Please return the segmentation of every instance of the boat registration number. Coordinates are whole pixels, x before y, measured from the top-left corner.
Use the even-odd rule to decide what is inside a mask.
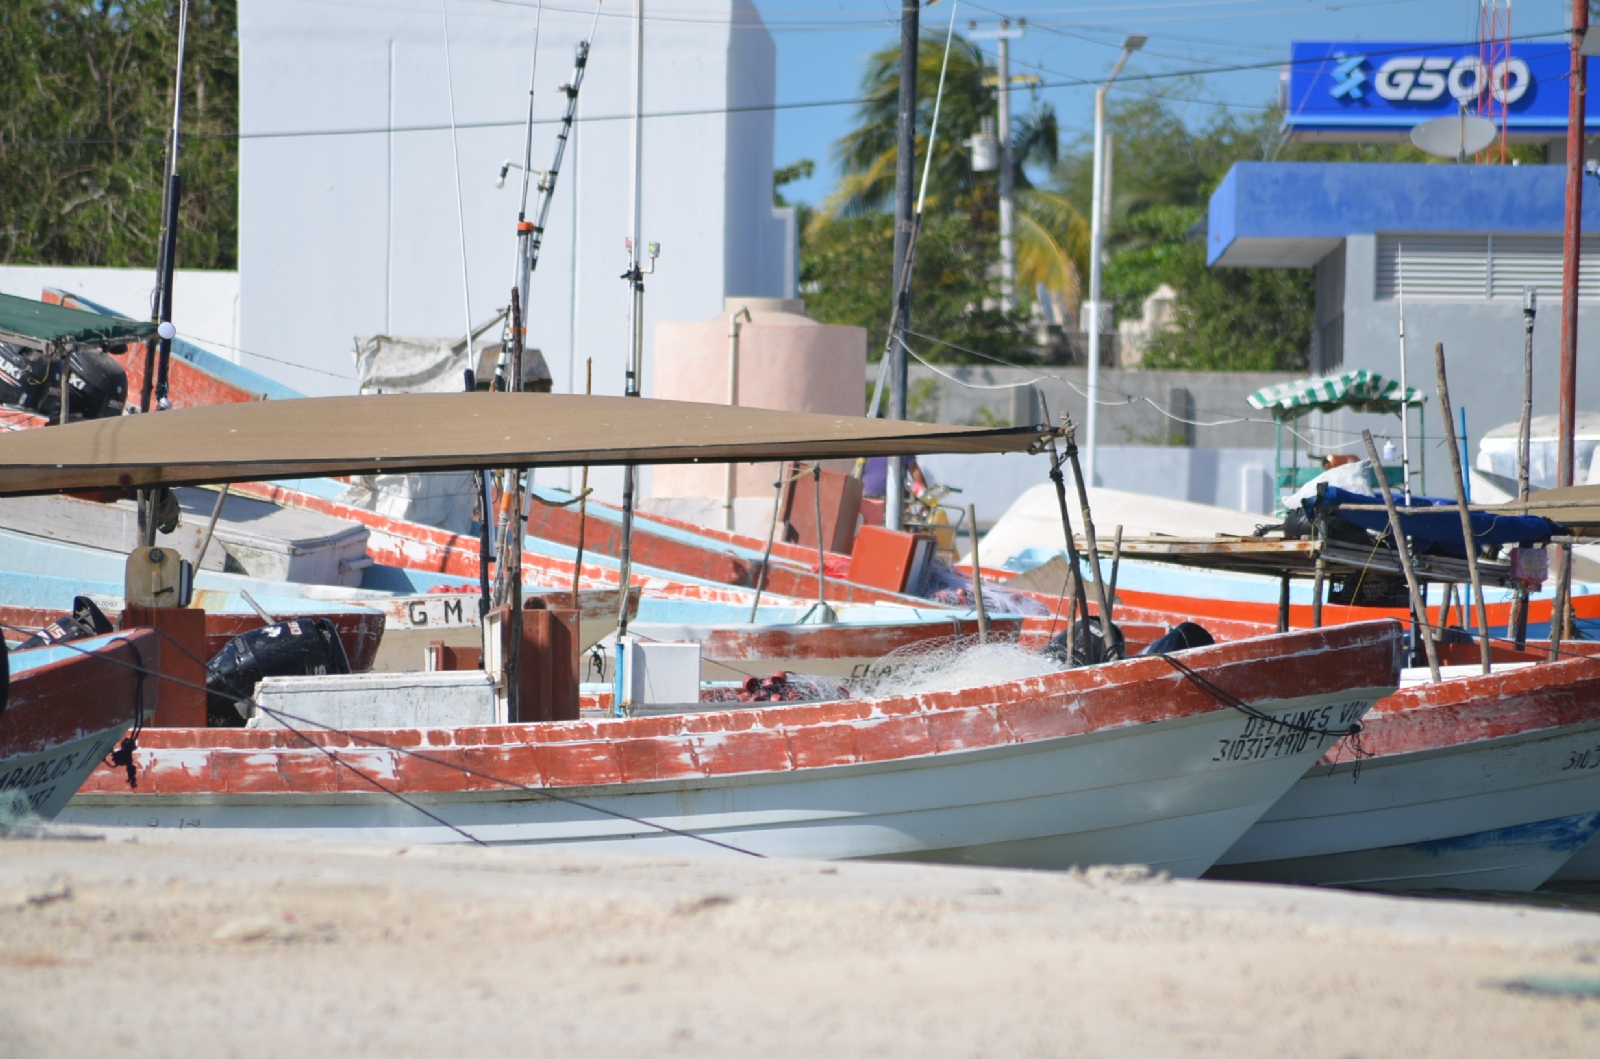
[[[1570,752],[1568,761],[1562,767],[1561,771],[1578,770],[1590,770],[1600,768],[1600,744],[1585,750]]]
[[[397,629],[470,627],[479,625],[478,598],[476,594],[468,596],[460,595],[444,595],[391,600],[374,604],[386,614],[386,627]]]
[[[1299,711],[1270,719],[1247,717],[1242,732],[1235,737],[1218,740],[1219,748],[1212,761],[1251,761],[1297,755],[1305,751],[1315,738],[1318,750],[1339,736],[1319,735],[1314,730],[1343,733],[1365,713],[1371,703],[1361,700]]]

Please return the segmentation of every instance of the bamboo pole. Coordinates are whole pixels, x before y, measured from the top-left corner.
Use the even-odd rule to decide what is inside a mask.
[[[1491,671],[1491,650],[1485,604],[1478,567],[1476,539],[1472,529],[1470,513],[1467,509],[1464,473],[1460,451],[1453,443],[1450,447],[1452,472],[1464,540],[1469,576],[1476,605],[1482,672],[1488,675]],[[1452,417],[1443,344],[1435,343],[1434,354],[1437,379],[1437,390],[1441,405],[1441,413],[1447,421]]]
[[[1089,563],[1098,600],[1103,640],[1104,657],[1108,660],[1120,657],[1114,646],[1109,602],[1106,595],[1098,560],[1098,546],[1084,479],[1078,460],[1078,449],[1075,441],[1074,428],[1069,418],[1063,417],[1066,428],[1066,455],[1072,466],[1085,530],[1085,535],[1089,553]]]
[[[970,503],[965,506],[971,544],[971,552],[974,593],[978,622],[980,644],[988,644],[988,620],[982,593],[981,576],[981,568],[975,511],[975,505]]]
[[[1382,466],[1370,430],[1363,429],[1363,439],[1373,466],[1379,468],[1378,485],[1388,513],[1391,533],[1394,538],[1397,555],[1408,584],[1413,604],[1413,610],[1419,617],[1420,625],[1414,624],[1414,633],[1422,637],[1432,681],[1436,683],[1441,681],[1437,650],[1432,631],[1428,624],[1426,598],[1421,591],[1411,560],[1406,539],[1386,476],[1381,470]]]

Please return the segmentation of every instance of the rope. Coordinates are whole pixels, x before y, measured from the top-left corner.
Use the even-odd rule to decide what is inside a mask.
[[[288,723],[292,721],[322,729],[348,738],[521,791],[676,836],[690,839],[749,856],[760,857],[765,855],[701,835],[677,829],[556,793],[544,788],[535,788],[479,770],[309,719],[261,706],[248,699],[149,669],[134,650],[140,662],[132,663],[107,655],[98,656],[110,662],[133,669],[140,674],[140,688],[145,677],[152,676],[176,685],[206,692],[242,705],[252,705],[283,723],[287,729],[336,763],[353,772],[366,782],[413,809],[479,845],[488,845],[464,830],[446,821],[360,770]],[[155,632],[193,660],[194,655],[162,629],[156,628]],[[95,653],[70,642],[55,644],[88,656]],[[0,628],[23,633],[21,628],[0,622]],[[136,724],[143,726],[141,712],[136,714]],[[127,767],[133,771],[130,748]]]

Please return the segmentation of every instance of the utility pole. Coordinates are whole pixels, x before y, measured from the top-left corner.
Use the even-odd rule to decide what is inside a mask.
[[[1020,36],[1022,31],[1011,32],[1009,20],[1002,20],[998,37],[997,129],[1000,145],[999,196],[1000,281],[1001,285],[1000,301],[1002,311],[1008,312],[1014,309],[1016,269],[1014,232],[1013,170],[1010,98],[1009,41],[1013,35]]]
[[[1086,321],[1088,325],[1087,408],[1085,420],[1084,457],[1085,486],[1094,485],[1097,465],[1098,379],[1100,363],[1101,312],[1105,199],[1105,102],[1108,91],[1131,54],[1143,47],[1148,38],[1144,35],[1134,34],[1125,39],[1123,50],[1105,83],[1096,91],[1094,120],[1090,273],[1090,296]]]
[[[911,295],[909,285],[902,283],[914,220],[915,136],[920,0],[902,0],[902,11],[896,171],[896,199],[893,274],[900,302],[895,333],[889,350],[891,394],[889,419],[905,420],[907,412],[908,363],[905,344],[909,337],[911,314]],[[888,462],[885,523],[889,529],[900,530],[904,521],[903,499],[905,480],[905,461],[903,457],[891,457]]]

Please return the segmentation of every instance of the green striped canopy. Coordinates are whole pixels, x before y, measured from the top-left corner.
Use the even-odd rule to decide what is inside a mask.
[[[1280,421],[1294,420],[1314,412],[1331,412],[1343,409],[1371,413],[1399,414],[1404,406],[1417,407],[1425,403],[1427,398],[1411,387],[1402,388],[1400,382],[1366,370],[1358,370],[1323,377],[1295,381],[1261,389],[1248,397],[1248,403],[1256,409],[1269,410]]]

